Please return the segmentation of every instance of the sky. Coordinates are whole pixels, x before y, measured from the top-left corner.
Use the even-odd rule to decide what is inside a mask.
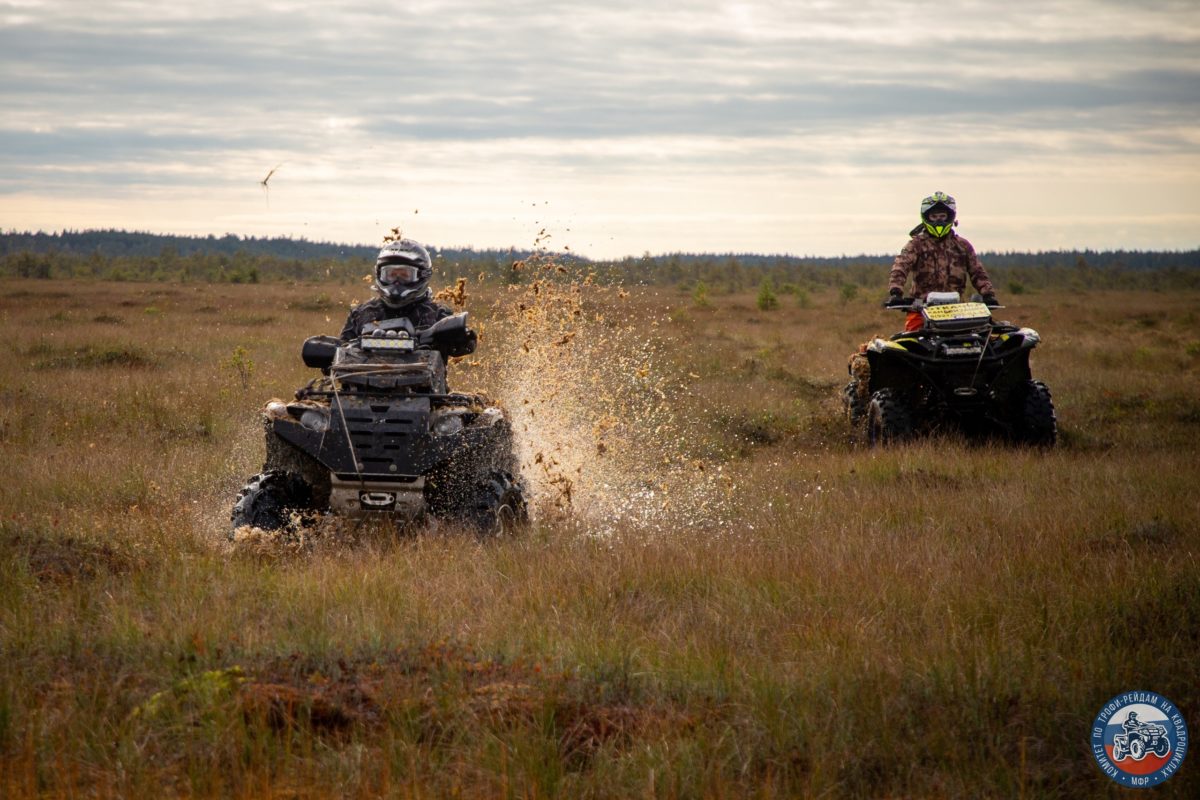
[[[888,0],[747,2],[413,0],[409,2],[172,2],[0,0],[0,230],[119,228],[169,233],[281,236],[371,244],[393,228],[434,246],[531,247],[536,243],[599,258],[679,251],[848,255],[897,252],[917,219],[920,198],[940,189],[958,197],[960,232],[983,251],[1075,249],[1192,249],[1200,247],[1200,2],[1085,0],[917,3]]]

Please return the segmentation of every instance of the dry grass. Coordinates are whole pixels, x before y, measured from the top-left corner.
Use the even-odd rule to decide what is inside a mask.
[[[297,353],[303,335],[338,331],[355,287],[79,285],[14,280],[3,284],[0,319],[11,355],[0,366],[0,796],[399,797],[503,796],[1116,797],[1119,791],[1091,762],[1087,730],[1101,703],[1124,689],[1152,689],[1174,700],[1200,731],[1200,515],[1195,484],[1200,413],[1200,356],[1193,295],[1022,295],[1008,315],[1044,333],[1034,369],[1053,389],[1064,442],[1050,453],[941,439],[887,452],[852,446],[835,404],[851,347],[897,322],[870,303],[819,293],[762,313],[749,293],[697,307],[685,292],[584,290],[578,314],[504,318],[529,292],[469,291],[484,328],[480,357],[457,365],[458,385],[483,388],[508,401],[527,441],[527,468],[543,495],[541,520],[523,537],[485,543],[447,531],[404,537],[378,527],[304,550],[227,550],[222,541],[231,498],[263,458],[256,408],[308,380]],[[1156,791],[1166,798],[1198,794],[1195,763]],[[573,325],[573,339],[548,344],[526,339]],[[572,505],[562,505],[560,476],[574,476]],[[241,346],[249,385],[230,359]]]

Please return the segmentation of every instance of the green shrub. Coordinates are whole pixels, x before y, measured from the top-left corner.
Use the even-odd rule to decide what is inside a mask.
[[[244,391],[249,388],[249,384],[255,368],[255,364],[249,357],[248,352],[245,347],[238,345],[234,349],[230,358],[225,362],[225,366],[235,373]]]
[[[772,310],[778,307],[778,299],[775,293],[772,283],[769,279],[764,279],[760,285],[756,303],[758,308],[763,311],[767,311]]]

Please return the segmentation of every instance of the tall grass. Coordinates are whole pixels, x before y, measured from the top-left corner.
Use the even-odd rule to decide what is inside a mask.
[[[1200,731],[1200,582],[1196,474],[1200,389],[1193,297],[1093,293],[1067,301],[1027,294],[1005,313],[1044,334],[1033,367],[1053,390],[1064,442],[1052,453],[969,443],[950,436],[882,452],[851,443],[835,402],[854,345],[898,323],[864,298],[815,290],[807,303],[758,312],[753,293],[713,299],[711,306],[651,292],[591,297],[587,313],[639,322],[636,333],[659,343],[656,370],[680,388],[672,399],[704,477],[720,468],[730,504],[707,525],[640,526],[628,520],[602,535],[570,520],[543,518],[521,537],[486,542],[445,530],[409,536],[376,525],[305,549],[229,550],[222,541],[234,492],[263,459],[256,408],[309,379],[297,355],[304,335],[339,330],[343,315],[320,286],[66,286],[6,281],[0,316],[11,357],[0,362],[0,796],[677,797],[1117,797],[1090,757],[1089,724],[1103,702],[1120,691],[1144,687],[1170,697]],[[452,367],[460,385],[488,386],[487,349],[504,335],[488,293],[471,299],[486,328],[479,359]],[[1194,797],[1200,784],[1191,763],[1155,792],[1166,797]],[[226,367],[237,348],[255,367],[245,376]],[[142,362],[83,354],[137,353]]]

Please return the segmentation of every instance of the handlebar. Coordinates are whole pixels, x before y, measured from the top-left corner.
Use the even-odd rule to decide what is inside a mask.
[[[407,318],[395,318],[369,323],[363,326],[359,337],[346,341],[330,336],[319,336],[309,337],[302,346],[302,358],[306,366],[324,371],[331,367],[338,348],[378,337],[389,338],[386,334],[390,333],[398,337],[402,333],[414,340],[415,347],[432,349],[441,352],[444,358],[459,357],[474,352],[477,341],[477,333],[467,325],[468,312],[461,312],[442,319],[423,329],[417,330]]]

